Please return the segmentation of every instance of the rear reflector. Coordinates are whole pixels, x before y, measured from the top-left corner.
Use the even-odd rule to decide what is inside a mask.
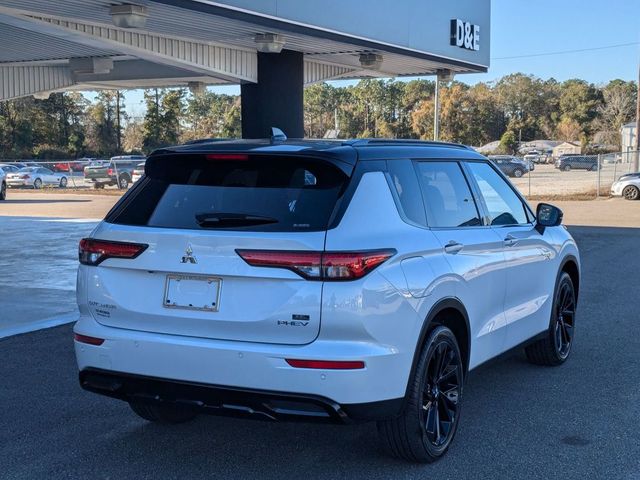
[[[235,161],[246,161],[250,158],[245,154],[208,154],[205,156],[207,160],[211,160],[216,161],[216,160]]]
[[[261,267],[282,268],[290,270],[309,280],[320,280],[329,281],[352,280],[361,278],[394,255],[396,251],[392,249],[376,250],[356,252],[324,252],[302,251],[252,250],[237,249],[236,253],[251,266]]]
[[[105,340],[100,338],[83,335],[75,333],[74,334],[74,340],[80,343],[83,343],[96,346],[99,346],[103,344]]]
[[[291,366],[297,368],[318,369],[341,370],[363,369],[366,364],[362,361],[335,361],[313,360],[286,359],[286,362]]]
[[[93,239],[89,238],[83,238],[79,244],[79,260],[81,264],[94,266],[109,258],[114,258],[131,259],[135,258],[148,248],[148,245],[142,244]]]

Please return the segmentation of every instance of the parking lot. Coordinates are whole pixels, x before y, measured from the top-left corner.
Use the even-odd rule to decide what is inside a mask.
[[[513,478],[517,474],[524,477],[640,479],[640,388],[640,373],[637,368],[640,337],[637,333],[638,285],[640,228],[623,228],[610,225],[640,226],[640,204],[616,199],[590,202],[561,202],[566,221],[570,227],[581,249],[583,269],[577,339],[572,359],[561,368],[531,367],[519,354],[474,371],[467,382],[463,418],[459,434],[449,454],[435,465],[412,466],[385,456],[379,449],[373,423],[351,427],[283,423],[277,424],[203,416],[184,426],[159,426],[146,423],[131,413],[125,404],[86,393],[78,386],[69,324],[0,339],[0,396],[5,407],[0,411],[0,475],[1,479],[65,478],[251,478]],[[68,195],[34,199],[27,192],[0,207],[0,229],[3,233],[0,285],[1,299],[0,336],[70,321],[75,314],[73,287],[77,239],[88,233],[117,197]]]

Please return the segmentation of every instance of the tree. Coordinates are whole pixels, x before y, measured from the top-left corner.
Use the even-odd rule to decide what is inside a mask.
[[[515,154],[517,150],[518,145],[518,141],[515,133],[511,130],[507,130],[502,136],[500,140],[499,151],[503,153],[510,154]]]
[[[575,141],[581,138],[584,131],[581,125],[575,120],[565,116],[558,124],[556,133],[555,138],[559,140],[566,141]]]
[[[106,90],[98,93],[96,99],[96,103],[91,105],[87,110],[87,133],[85,142],[85,146],[88,151],[94,155],[103,156],[110,156],[117,153],[118,135],[119,137],[117,112],[118,112],[117,102],[122,102],[116,91]],[[125,108],[121,106],[121,112]]]
[[[144,128],[142,122],[130,122],[125,126],[123,138],[123,150],[130,154],[135,154],[143,152],[144,142]]]
[[[623,124],[633,121],[635,117],[635,113],[637,89],[635,82],[627,82],[620,80],[613,80],[602,89],[603,101],[598,108],[598,118],[596,122],[596,126],[601,135],[602,139],[606,142],[613,145],[620,146],[620,129]]]
[[[582,80],[572,79],[564,82],[560,87],[559,105],[561,114],[561,118],[565,121],[565,125],[569,124],[578,125],[580,129],[580,133],[588,135],[592,132],[592,123],[597,114],[597,110],[602,101],[602,94],[592,85]],[[578,134],[573,138],[578,138]]]

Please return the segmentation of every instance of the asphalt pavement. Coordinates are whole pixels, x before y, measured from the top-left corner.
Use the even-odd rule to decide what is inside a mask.
[[[547,368],[528,365],[521,353],[472,372],[466,385],[461,423],[455,442],[445,458],[433,465],[413,465],[387,457],[378,447],[375,425],[343,426],[273,423],[202,416],[190,423],[176,426],[157,426],[139,419],[121,402],[86,393],[78,386],[69,325],[0,339],[0,479],[197,479],[201,478],[284,479],[346,478],[351,479],[512,479],[519,478],[640,480],[640,325],[639,312],[640,228],[572,227],[583,257],[583,279],[578,310],[576,338],[572,357],[563,367]]]

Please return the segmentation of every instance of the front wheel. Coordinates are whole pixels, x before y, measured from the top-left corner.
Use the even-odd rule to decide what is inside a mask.
[[[640,197],[640,189],[637,187],[632,185],[628,185],[623,189],[622,194],[623,197],[628,200],[638,200]]]
[[[59,188],[66,188],[68,183],[68,181],[66,177],[62,177],[60,180],[59,184]]]
[[[457,341],[452,331],[445,326],[438,326],[430,332],[420,354],[414,376],[410,381],[405,407],[398,417],[379,421],[377,425],[380,438],[385,447],[393,456],[414,462],[429,463],[436,461],[446,453],[454,437],[460,417],[460,409],[463,386],[463,363]]]
[[[571,170],[571,166],[569,165],[564,165],[566,166],[562,167],[562,171],[563,171],[567,172]]]
[[[521,178],[523,175],[523,171],[519,169],[515,169],[513,173],[514,177],[519,178]]]
[[[573,283],[568,273],[562,271],[554,296],[554,301],[549,328],[543,338],[525,348],[526,357],[532,364],[551,366],[556,366],[565,362],[569,356],[573,342],[575,330],[576,297]]]
[[[34,189],[41,189],[43,184],[42,185],[42,181],[40,178],[36,178],[33,185],[34,187]]]
[[[121,189],[127,189],[129,184],[129,178],[126,176],[124,175],[120,177],[118,181],[118,188]]]
[[[598,166],[597,165],[593,165],[590,169],[592,171],[596,171],[598,170]]]
[[[148,421],[157,423],[174,424],[183,423],[193,419],[197,416],[194,412],[180,409],[170,406],[164,406],[148,404],[134,401],[130,401],[129,404],[132,410],[139,416]]]

